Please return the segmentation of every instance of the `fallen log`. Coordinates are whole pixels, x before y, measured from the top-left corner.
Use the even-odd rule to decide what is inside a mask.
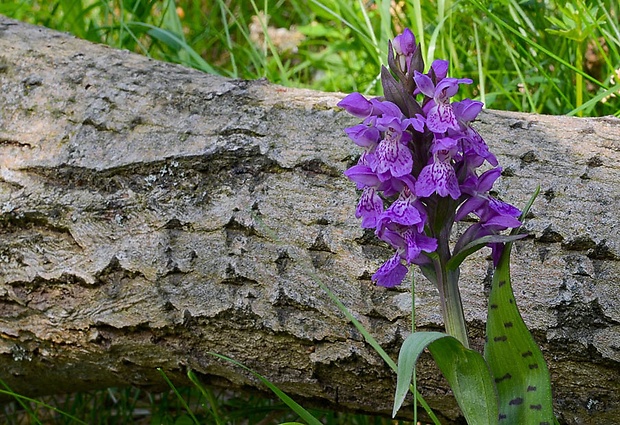
[[[179,385],[187,384],[186,370],[191,367],[207,385],[266,390],[241,370],[207,353],[225,354],[257,370],[301,402],[378,414],[390,413],[395,381],[393,374],[318,285],[319,280],[328,286],[394,358],[409,329],[411,298],[408,288],[387,289],[375,287],[369,278],[391,251],[362,230],[354,214],[358,193],[342,173],[360,154],[341,129],[358,121],[334,106],[343,95],[285,88],[258,81],[231,80],[156,61],[1,17],[0,22],[0,285],[0,376],[14,391],[31,396],[123,385],[160,388],[165,385],[156,369],[160,367]],[[498,195],[516,205],[523,205],[538,185],[543,189],[525,226],[530,237],[515,244],[513,259],[514,284],[522,314],[542,347],[552,373],[556,412],[564,424],[613,423],[620,414],[620,214],[620,120],[613,118],[579,119],[486,110],[475,124],[504,167]],[[486,251],[463,264],[462,292],[474,347],[482,347],[490,269]],[[420,391],[446,422],[458,420],[459,410],[430,359],[425,359],[419,377]],[[420,276],[416,290],[417,326],[422,329],[441,329],[437,291]]]

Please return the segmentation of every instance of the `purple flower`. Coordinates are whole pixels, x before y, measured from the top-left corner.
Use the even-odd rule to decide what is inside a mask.
[[[442,160],[438,159],[438,155],[433,155],[433,159],[431,163],[427,165],[422,169],[416,182],[415,191],[419,197],[427,197],[435,193],[442,197],[450,196],[455,200],[459,198],[461,193],[455,171],[453,167],[448,160]]]
[[[376,127],[363,124],[359,124],[352,127],[346,128],[345,132],[353,142],[362,147],[370,148],[374,148],[378,143],[380,136],[380,132]]]
[[[463,101],[457,102],[452,102],[453,109],[457,118],[465,124],[470,122],[474,120],[481,111],[483,107],[483,103],[478,101],[474,101],[470,99],[464,99]]]
[[[409,264],[416,262],[422,251],[429,252],[434,252],[437,248],[437,240],[427,236],[420,232],[414,226],[403,226],[396,223],[385,223],[378,229],[377,234],[381,239],[387,242],[395,248],[407,262]]]
[[[481,214],[480,215],[481,221],[487,225],[492,226],[502,226],[504,229],[520,227],[521,223],[517,218],[522,213],[519,209],[509,204],[490,196],[489,195],[488,204],[488,209]]]
[[[383,212],[383,202],[381,198],[377,193],[375,187],[365,187],[359,201],[356,211],[356,218],[362,218],[361,228],[375,228],[377,225],[377,220]]]
[[[416,40],[414,35],[410,29],[406,28],[403,33],[397,36],[393,39],[392,43],[398,62],[401,71],[405,73],[410,69],[411,61],[416,48]]]
[[[486,226],[494,226],[496,231],[517,227],[522,223],[516,218],[522,213],[519,209],[511,205],[492,197],[488,192],[492,188],[494,183],[501,174],[501,168],[497,167],[486,171],[480,176],[470,175],[462,185],[462,190],[470,196],[461,206],[454,219],[459,221],[466,217],[471,212],[475,213],[480,219],[480,223]]]
[[[414,35],[410,29],[406,28],[403,33],[395,37],[392,42],[395,52],[399,55],[408,56],[413,54],[416,48],[416,40]]]
[[[371,168],[376,172],[381,180],[386,180],[392,177],[400,177],[411,173],[413,165],[412,153],[407,145],[411,138],[411,133],[405,131],[410,124],[408,119],[401,120],[401,118],[393,116],[385,116],[377,119],[377,128],[384,132],[384,139],[380,141],[375,151],[374,161],[370,163]]]
[[[449,62],[447,60],[435,59],[431,65],[431,69],[434,74],[436,79],[435,81],[438,82],[445,78],[446,78],[449,66]]]
[[[372,103],[365,98],[359,93],[355,92],[346,96],[344,99],[337,103],[337,106],[342,108],[352,115],[357,116],[355,117],[365,118],[371,115],[373,111],[373,107]]]
[[[427,217],[425,211],[423,204],[414,196],[409,186],[405,186],[401,192],[399,198],[390,205],[383,213],[380,218],[381,222],[391,222],[406,226],[415,226],[419,232],[423,232]],[[379,223],[378,227],[382,225]]]
[[[470,174],[465,180],[461,186],[462,191],[470,196],[461,206],[455,217],[455,221],[460,221],[470,213],[481,208],[487,203],[489,198],[488,191],[492,188],[494,183],[501,174],[502,168],[500,167],[488,170],[481,175]]]
[[[365,164],[364,158],[360,158],[358,164],[350,168],[344,172],[344,175],[356,183],[358,189],[363,189],[366,187],[379,187],[381,184],[381,182],[377,176],[368,165]]]
[[[481,102],[466,99],[460,102],[454,102],[452,105],[455,116],[460,125],[460,128],[453,137],[455,137],[462,141],[463,145],[463,151],[465,155],[470,155],[474,154],[479,156],[486,160],[493,166],[497,166],[498,162],[495,156],[489,150],[487,145],[478,132],[470,126],[469,122],[475,119],[481,110],[483,105]]]
[[[426,120],[426,124],[429,130],[435,133],[443,133],[449,129],[458,130],[459,126],[451,104],[449,100],[458,90],[459,84],[465,83],[469,84],[472,83],[472,79],[466,79],[444,78],[435,85],[430,77],[415,70],[414,79],[420,92],[433,99],[434,103],[429,103],[430,107],[427,113]]]
[[[378,286],[389,287],[394,287],[400,284],[408,272],[408,268],[401,263],[400,255],[397,253],[384,263],[372,277],[372,280],[376,282]]]
[[[452,252],[457,252],[470,242],[483,236],[496,235],[507,228],[519,226],[520,210],[488,194],[501,173],[497,160],[480,135],[471,125],[483,108],[483,103],[469,99],[451,103],[451,98],[458,92],[460,84],[472,84],[472,79],[447,78],[449,63],[444,60],[434,60],[427,74],[423,74],[424,63],[412,32],[408,28],[391,42],[388,54],[389,69],[382,67],[381,76],[385,97],[368,99],[357,92],[349,95],[337,104],[353,115],[361,118],[363,123],[344,129],[349,138],[364,150],[357,164],[343,173],[362,191],[355,215],[362,220],[362,228],[374,228],[376,236],[391,245],[395,252],[371,277],[379,286],[392,287],[401,284],[411,264],[439,267],[449,261]],[[480,218],[462,234],[452,250],[442,250],[431,256],[421,254],[437,251],[439,237],[449,236],[455,220],[462,220],[471,213]],[[502,243],[491,243],[492,255],[495,260],[501,252]],[[477,170],[485,161],[495,167],[479,175]],[[433,195],[454,200],[441,202]],[[503,238],[490,238],[495,242]]]

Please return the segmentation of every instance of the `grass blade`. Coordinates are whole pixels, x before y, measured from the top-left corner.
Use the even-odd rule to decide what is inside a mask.
[[[193,421],[195,425],[200,425],[200,423],[194,415],[186,401],[181,395],[162,369],[157,367],[158,372],[162,375],[163,378],[174,392],[180,402],[186,410]]]
[[[337,306],[339,309],[363,336],[368,344],[375,350],[392,370],[397,373],[398,369],[397,365],[389,356],[374,338],[364,327],[351,313],[348,309],[329,289],[326,285],[324,285],[316,275],[312,274],[312,276],[315,281],[327,294]],[[414,389],[413,391],[417,400],[427,413],[435,425],[440,425],[439,420],[421,394]]]
[[[53,411],[63,416],[72,421],[76,424],[83,425],[88,425],[87,423],[77,418],[76,417],[57,408],[35,399],[20,395],[13,392],[4,381],[0,379],[0,384],[5,388],[4,390],[0,389],[0,394],[8,395],[14,397],[26,412],[28,412],[34,423],[41,424],[32,411],[26,404],[25,402],[33,403],[39,406]]]
[[[310,425],[322,425],[320,421],[285,393],[264,377],[258,373],[239,362],[226,356],[211,352],[207,353],[211,355],[229,362],[251,373],[256,377],[290,408],[305,421]]]

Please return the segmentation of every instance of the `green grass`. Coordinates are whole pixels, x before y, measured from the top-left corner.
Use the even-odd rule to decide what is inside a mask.
[[[596,116],[620,113],[618,98],[606,98],[620,88],[620,77],[611,82],[614,71],[620,68],[620,6],[616,0],[572,0],[568,3],[552,0],[437,0],[433,1],[411,0],[204,0],[200,1],[144,0],[13,0],[0,3],[0,12],[19,19],[73,33],[80,37],[230,77],[252,79],[264,77],[278,84],[332,91],[379,94],[378,67],[385,56],[387,40],[406,26],[411,27],[419,38],[428,63],[435,58],[450,59],[452,77],[472,77],[476,83],[463,89],[464,95],[484,101],[488,108],[552,114],[578,114]],[[269,36],[257,43],[252,42],[252,18],[259,10],[270,16],[268,22],[258,21],[257,28],[264,30],[269,26],[294,30],[304,36],[295,50],[282,51]]]
[[[620,115],[620,97],[609,96],[620,91],[620,75],[611,79],[620,66],[620,7],[617,0],[486,0],[399,0],[179,0],[0,0],[0,13],[24,21],[72,33],[79,37],[232,78],[256,79],[264,77],[273,82],[287,86],[381,95],[377,71],[386,56],[387,41],[408,25],[421,43],[427,65],[435,58],[449,59],[453,77],[474,79],[474,84],[463,87],[463,95],[482,100],[488,108],[528,112],[591,116]],[[52,409],[48,405],[88,423],[144,423],[179,424],[199,422],[215,424],[215,411],[223,423],[273,423],[296,420],[295,416],[282,402],[195,387],[154,394],[134,388],[114,389],[46,398],[35,401],[20,399],[4,406],[0,422],[10,424],[38,423],[63,424],[79,422]],[[327,424],[388,424],[392,421],[356,415],[312,411]],[[295,49],[282,49],[278,39],[267,36],[257,42],[252,40],[257,28],[266,33],[268,26],[293,30],[299,42]],[[260,12],[270,16],[267,22],[252,18]]]
[[[42,397],[36,400],[20,399],[20,402],[7,403],[0,410],[0,423],[8,425],[40,424],[55,425],[141,424],[176,425],[212,424],[217,425],[267,425],[299,421],[299,417],[283,401],[242,393],[236,393],[226,390],[211,390],[202,386],[175,388],[165,392],[154,393],[135,388],[112,388],[68,395]],[[316,409],[308,409],[311,414],[325,424],[372,425],[404,425],[412,423],[358,414],[352,414]]]

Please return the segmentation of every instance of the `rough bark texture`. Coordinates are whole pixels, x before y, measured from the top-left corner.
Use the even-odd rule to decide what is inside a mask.
[[[183,385],[187,368],[193,368],[208,384],[247,388],[259,385],[242,371],[209,355],[209,351],[227,355],[261,372],[291,395],[321,404],[369,412],[390,412],[395,377],[317,285],[320,278],[394,356],[409,329],[410,295],[407,288],[389,290],[375,287],[368,278],[389,255],[389,250],[361,230],[354,214],[358,193],[342,173],[360,153],[341,131],[356,120],[334,107],[341,95],[283,88],[262,82],[233,81],[90,43],[66,35],[0,18],[0,207],[0,368],[2,379],[17,392],[34,395],[122,385],[163,386],[157,367],[163,367],[174,381]],[[531,237],[515,245],[513,273],[520,309],[542,347],[552,371],[557,414],[565,423],[614,423],[620,415],[620,238],[619,233],[620,119],[583,119],[485,111],[476,125],[506,169],[497,189],[503,199],[522,206],[539,183],[543,187],[526,227]],[[474,346],[482,347],[489,273],[488,253],[481,253],[464,264],[462,290]],[[427,359],[420,376],[421,391],[443,417],[454,421],[460,414],[445,385]],[[418,327],[436,329],[441,326],[436,290],[420,277],[417,297]]]

